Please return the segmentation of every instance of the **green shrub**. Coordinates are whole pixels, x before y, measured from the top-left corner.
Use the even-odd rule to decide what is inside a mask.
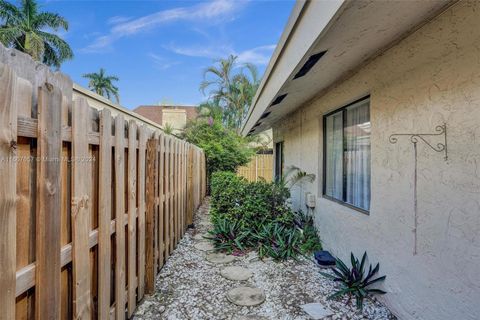
[[[234,172],[238,167],[248,163],[255,152],[249,145],[249,140],[241,136],[233,129],[224,127],[220,120],[209,116],[201,116],[197,119],[189,122],[182,135],[187,141],[194,144],[203,149],[206,155],[207,177],[210,179],[212,173],[218,171],[230,171]]]
[[[321,248],[316,229],[313,225],[313,220],[301,214],[295,214],[288,205],[287,201],[290,195],[289,190],[282,184],[264,182],[266,181],[251,182],[230,172],[217,172],[212,175],[211,186],[211,218],[215,228],[210,233],[215,246],[219,250],[231,252],[252,249],[258,250],[260,257],[268,256],[278,260],[294,258],[299,254],[307,254]]]

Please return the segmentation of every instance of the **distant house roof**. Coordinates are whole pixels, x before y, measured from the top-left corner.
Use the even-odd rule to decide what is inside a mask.
[[[169,105],[141,105],[134,109],[133,111],[161,125],[162,125],[162,118],[164,110],[185,110],[187,119],[187,121],[197,118],[199,112],[197,106],[187,105],[189,106],[183,105],[173,105],[175,106]]]

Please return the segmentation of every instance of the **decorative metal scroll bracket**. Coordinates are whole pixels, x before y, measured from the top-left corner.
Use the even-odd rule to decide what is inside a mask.
[[[448,160],[447,137],[447,130],[446,123],[443,123],[443,125],[439,125],[435,127],[435,133],[410,133],[392,134],[389,138],[389,142],[393,144],[397,143],[399,137],[408,137],[413,145],[414,153],[414,173],[413,200],[413,204],[414,218],[412,231],[414,235],[414,242],[413,255],[416,255],[418,252],[417,238],[418,228],[418,198],[417,193],[418,185],[417,187],[418,173],[417,146],[418,141],[423,141],[426,145],[436,152],[444,152],[444,160],[447,161]],[[430,142],[426,139],[432,137],[443,137],[443,143],[439,142],[436,144]]]
[[[447,128],[446,123],[444,123],[435,127],[435,133],[408,133],[392,134],[389,138],[389,142],[393,144],[397,143],[399,137],[409,137],[410,141],[415,145],[420,141],[422,141],[435,152],[444,153],[444,160],[447,161],[448,159],[447,136]],[[437,136],[443,136],[443,141],[436,144],[429,142],[426,138],[433,137]]]

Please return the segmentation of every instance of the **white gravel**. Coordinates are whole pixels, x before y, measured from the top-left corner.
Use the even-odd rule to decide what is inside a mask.
[[[195,220],[196,229],[189,230],[163,268],[156,281],[156,294],[146,297],[135,313],[134,319],[204,320],[243,319],[307,320],[309,316],[301,309],[301,305],[309,303],[320,303],[334,314],[324,320],[339,319],[396,319],[385,306],[371,299],[365,300],[363,312],[356,311],[353,300],[347,305],[345,300],[327,300],[327,296],[334,291],[335,283],[319,274],[319,268],[311,261],[305,258],[279,263],[270,260],[260,261],[254,251],[225,265],[210,263],[205,258],[207,252],[196,249],[194,245],[202,240],[198,235],[206,232],[209,227],[208,218],[208,201],[198,210]],[[239,286],[249,286],[264,289],[267,298],[263,304],[253,307],[240,307],[229,302],[225,296],[228,291]],[[221,277],[220,270],[226,266],[239,266],[247,268],[254,274],[247,281],[232,281]]]

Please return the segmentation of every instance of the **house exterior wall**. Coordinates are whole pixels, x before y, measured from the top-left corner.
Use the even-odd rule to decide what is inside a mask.
[[[380,262],[380,273],[388,276],[384,286],[388,294],[380,297],[400,319],[480,319],[480,35],[480,2],[459,2],[369,63],[348,79],[339,83],[274,126],[274,142],[284,141],[285,166],[295,165],[317,176],[315,183],[293,190],[293,207],[305,209],[305,192],[317,194],[315,221],[325,248],[342,258],[346,259],[352,250],[357,256],[367,250],[371,262]],[[366,95],[370,95],[371,121],[371,187],[372,193],[370,215],[364,214],[322,197],[323,133],[323,115]],[[418,143],[418,255],[413,255],[414,239],[412,230],[414,225],[413,196],[414,174],[414,158],[413,147],[407,137],[396,144],[389,143],[389,135],[396,133],[429,133],[445,121],[447,125],[448,161],[444,161],[443,154],[435,152],[422,143]]]

